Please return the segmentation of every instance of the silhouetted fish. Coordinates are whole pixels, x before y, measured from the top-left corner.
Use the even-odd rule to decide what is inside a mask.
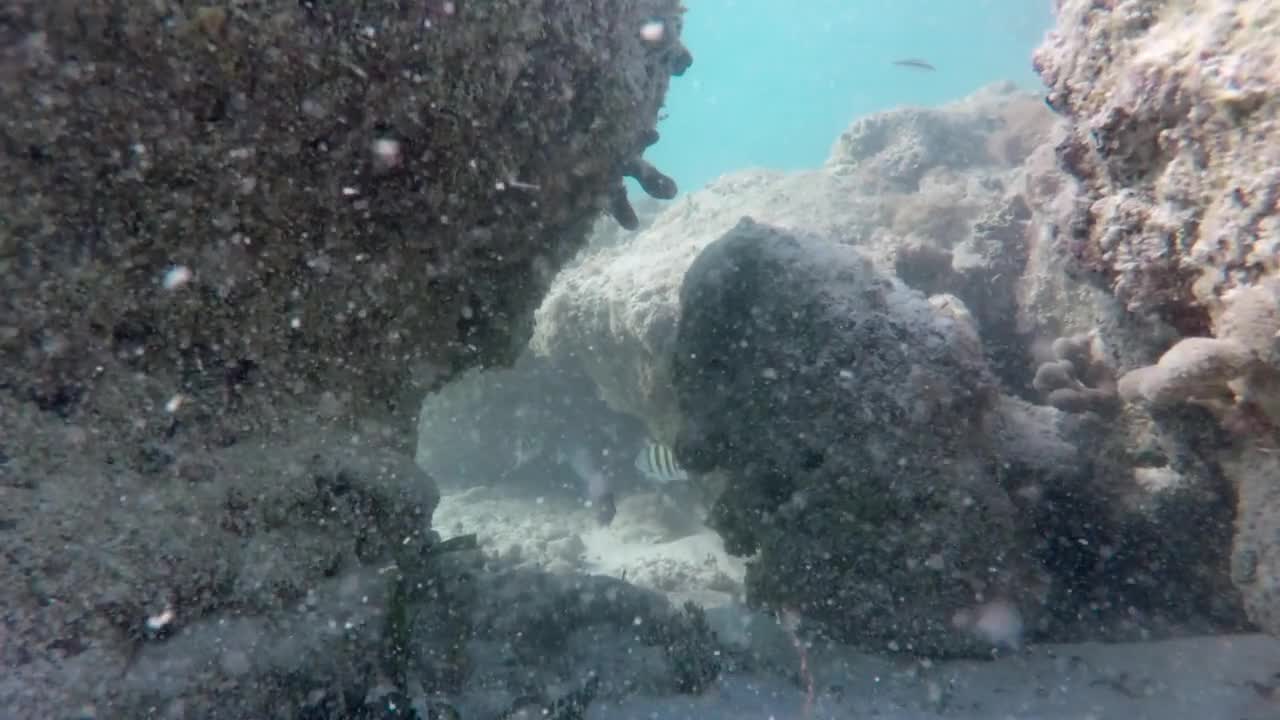
[[[894,65],[926,71],[936,71],[935,67],[927,61],[916,58],[906,58],[893,61]]]

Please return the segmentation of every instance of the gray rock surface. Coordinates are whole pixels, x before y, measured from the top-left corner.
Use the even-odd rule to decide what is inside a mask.
[[[532,312],[555,271],[580,248],[602,207],[617,213],[623,174],[642,175],[652,191],[667,197],[674,188],[638,158],[649,143],[670,75],[684,71],[691,57],[679,41],[681,7],[675,0],[632,0],[611,4],[446,3],[337,5],[275,1],[230,7],[123,2],[17,2],[7,9],[0,37],[0,102],[10,109],[0,121],[0,385],[5,397],[29,400],[66,417],[91,417],[121,447],[165,433],[198,445],[223,444],[312,415],[324,391],[327,412],[388,423],[393,438],[408,448],[421,395],[463,367],[511,362],[527,342]],[[176,426],[153,409],[179,394],[185,398]],[[639,29],[653,19],[666,24],[660,40],[645,40]]]
[[[430,551],[435,483],[407,457],[422,396],[468,367],[509,364],[527,344],[533,312],[554,273],[582,246],[602,209],[633,226],[636,212],[620,197],[623,176],[637,176],[648,193],[669,198],[675,185],[643,161],[670,78],[689,67],[676,0],[625,0],[616,3],[422,2],[321,3],[19,2],[0,15],[0,276],[0,600],[5,630],[0,649],[0,707],[21,717],[96,716],[233,717],[343,716],[383,677],[394,683],[405,653],[386,654],[406,581],[428,586],[439,568],[412,560]],[[664,24],[660,38],[640,31],[650,21]]]
[[[425,577],[412,563],[436,541],[428,525],[438,497],[433,481],[405,456],[367,445],[348,435],[316,433],[304,441],[266,445],[244,444],[207,455],[202,466],[158,475],[142,473],[104,457],[82,430],[64,425],[31,404],[16,412],[0,406],[6,437],[24,449],[0,466],[0,534],[6,562],[0,564],[0,588],[6,633],[1,653],[0,705],[16,717],[64,717],[87,705],[95,717],[139,717],[155,707],[161,716],[181,710],[202,717],[217,709],[250,715],[295,708],[310,692],[342,693],[364,682],[381,647],[388,565]]]
[[[853,249],[824,238],[807,238],[746,220],[704,250],[685,275],[680,298],[681,319],[674,354],[674,385],[685,424],[677,448],[692,470],[729,469],[732,480],[710,517],[731,551],[758,555],[748,569],[747,584],[753,601],[799,611],[841,637],[931,656],[973,651],[977,641],[952,623],[957,610],[1000,597],[1034,610],[1035,562],[1024,554],[1016,508],[998,481],[995,458],[977,432],[996,387],[982,356],[958,339],[958,323],[934,311],[924,296],[879,273]]]

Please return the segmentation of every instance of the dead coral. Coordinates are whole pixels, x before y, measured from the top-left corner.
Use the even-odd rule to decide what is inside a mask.
[[[1035,149],[1047,139],[1054,117],[1042,100],[1032,96],[1020,96],[1009,102],[998,116],[999,126],[990,133],[985,144],[991,162],[1011,167],[1021,165]]]
[[[891,227],[894,233],[903,237],[927,238],[945,247],[950,247],[962,241],[968,234],[975,219],[982,207],[963,195],[963,191],[946,189],[941,187],[928,187],[914,193],[900,195],[895,205]]]
[[[1275,92],[1276,42],[1280,11],[1271,0],[1194,3],[1185,8],[1165,0],[1113,0],[1103,12],[1093,0],[1064,0],[1058,4],[1059,27],[1036,53],[1035,66],[1049,89],[1049,102],[1066,118],[1066,136],[1057,148],[1062,167],[1080,181],[1077,201],[1092,207],[1074,250],[1078,264],[1105,277],[1114,293],[1133,311],[1155,313],[1188,336],[1203,335],[1212,319],[1204,310],[1229,289],[1280,273],[1274,237],[1280,204],[1275,203],[1280,153],[1277,137],[1280,94]]]
[[[906,241],[896,249],[894,260],[895,274],[910,286],[923,291],[932,291],[946,286],[952,272],[953,252],[934,243],[915,238]]]
[[[1209,404],[1235,401],[1227,382],[1243,376],[1256,361],[1256,357],[1242,344],[1230,339],[1196,337],[1183,339],[1166,352],[1155,365],[1139,368],[1126,374],[1120,379],[1119,388],[1122,397],[1129,401],[1143,399],[1158,407],[1180,402],[1197,402]]]
[[[1194,337],[1181,340],[1161,356],[1156,364],[1135,369],[1120,379],[1119,387],[1121,397],[1130,402],[1142,400],[1160,407],[1188,401],[1208,407],[1228,428],[1259,430],[1259,421],[1273,429],[1280,425],[1280,283],[1272,282],[1265,285],[1235,289],[1225,294],[1215,330],[1218,337]]]
[[[1051,348],[1053,358],[1039,366],[1033,380],[1033,387],[1044,396],[1048,404],[1065,412],[1095,412],[1106,414],[1114,412],[1118,408],[1116,386],[1112,370],[1101,360],[1096,333],[1083,333],[1072,336],[1056,338]]]

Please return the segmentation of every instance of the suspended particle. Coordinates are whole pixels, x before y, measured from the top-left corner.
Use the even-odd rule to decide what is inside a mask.
[[[641,38],[648,43],[656,44],[661,42],[665,36],[665,24],[661,21],[656,20],[647,22],[643,25],[640,31]]]
[[[172,623],[175,618],[175,613],[170,607],[158,614],[147,617],[146,624],[147,629],[153,632],[160,631]]]
[[[177,265],[169,268],[164,274],[162,281],[162,287],[166,290],[173,291],[185,285],[193,279],[193,273],[188,267],[181,265]]]
[[[399,141],[391,138],[379,138],[372,143],[372,153],[377,164],[380,168],[387,169],[393,168],[399,166],[401,161],[401,147]]]

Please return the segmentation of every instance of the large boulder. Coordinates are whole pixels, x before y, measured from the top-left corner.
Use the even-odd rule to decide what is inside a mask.
[[[879,273],[853,249],[823,238],[808,238],[745,220],[702,252],[684,277],[680,298],[680,325],[674,350],[674,385],[685,424],[676,448],[692,470],[728,469],[731,480],[710,517],[731,551],[757,555],[748,570],[749,593],[755,601],[800,612],[843,638],[929,655],[973,651],[977,639],[956,624],[956,614],[995,600],[1033,607],[1038,583],[1016,508],[1000,483],[996,459],[981,436],[982,419],[996,392],[978,345],[964,336],[972,329],[934,308],[924,296]]]
[[[1127,407],[1151,414],[1165,427],[1185,435],[1215,425],[1222,435],[1208,452],[1239,498],[1232,573],[1253,619],[1270,632],[1280,632],[1280,564],[1276,544],[1279,513],[1273,455],[1280,446],[1280,208],[1275,201],[1280,163],[1280,50],[1273,39],[1280,30],[1280,7],[1269,1],[1179,3],[1166,0],[1124,0],[1103,4],[1081,0],[1060,1],[1058,27],[1036,54],[1036,65],[1049,90],[1047,101],[1068,120],[1055,151],[1059,163],[1069,174],[1050,240],[1077,270],[1089,273],[1144,325],[1160,324],[1173,329],[1143,355],[1125,357],[1116,366],[1116,390]],[[1116,346],[1125,344],[1124,328],[1113,327],[1107,338]]]
[[[0,384],[5,398],[29,400],[72,420],[91,417],[103,440],[123,446],[160,435],[216,446],[317,413],[386,422],[400,446],[409,448],[421,394],[466,366],[510,363],[528,340],[532,313],[555,271],[583,245],[591,223],[604,207],[629,226],[637,222],[621,188],[623,175],[637,176],[652,194],[671,196],[675,185],[639,159],[653,132],[670,76],[684,71],[691,58],[680,42],[681,8],[676,0],[628,0],[616,3],[447,2],[338,4],[279,2],[202,6],[173,2],[22,2],[6,7],[0,38],[0,215]]]
[[[213,3],[17,1],[0,10],[0,285],[0,601],[7,630],[0,648],[0,707],[21,717],[274,716],[345,717],[378,677],[399,682],[401,587],[433,588],[435,483],[408,458],[421,397],[468,367],[510,364],[527,344],[533,312],[555,272],[583,246],[602,209],[630,228],[640,222],[622,190],[627,175],[656,197],[673,196],[675,185],[643,161],[669,81],[688,66],[677,0],[626,0],[610,3],[513,2]],[[437,647],[458,645],[444,630]]]

